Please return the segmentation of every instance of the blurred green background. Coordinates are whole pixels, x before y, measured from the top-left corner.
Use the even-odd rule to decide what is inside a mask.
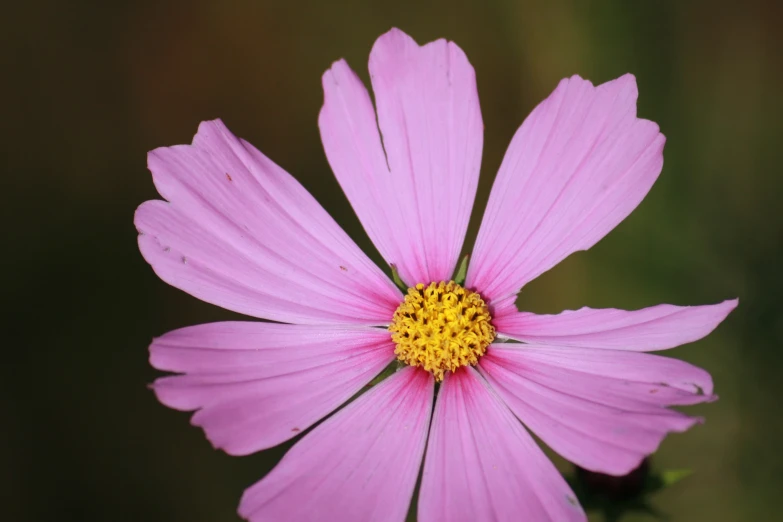
[[[189,142],[200,121],[218,117],[298,178],[361,245],[379,260],[331,174],[321,147],[316,120],[322,100],[320,76],[332,61],[344,56],[366,81],[366,60],[374,38],[394,25],[423,42],[444,36],[463,47],[476,69],[486,132],[477,210],[482,210],[508,141],[527,113],[554,88],[560,78],[576,73],[599,83],[633,71],[639,81],[639,115],[658,122],[668,139],[662,176],[640,208],[590,252],[577,254],[523,290],[520,303],[529,311],[552,312],[579,306],[637,308],[661,303],[702,304],[739,296],[740,308],[709,338],[669,353],[711,370],[721,401],[690,410],[707,417],[707,424],[668,438],[652,461],[655,468],[692,468],[696,474],[652,499],[674,521],[780,521],[780,493],[783,489],[783,425],[779,404],[783,386],[782,232],[783,48],[778,33],[783,16],[781,2],[512,2],[229,2],[64,2],[36,0],[4,5],[0,22],[2,79],[3,256],[4,334],[0,402],[0,519],[11,521],[232,521],[242,489],[261,477],[286,450],[282,447],[239,460],[212,449],[199,430],[188,425],[188,415],[164,409],[145,386],[157,376],[147,363],[147,346],[152,337],[181,326],[235,317],[160,282],[138,253],[132,217],[137,204],[157,196],[146,168],[146,151],[159,146]],[[480,219],[475,213],[468,240],[471,245]]]

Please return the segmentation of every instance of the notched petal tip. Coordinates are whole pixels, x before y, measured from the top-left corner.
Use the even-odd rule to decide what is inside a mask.
[[[475,72],[465,53],[458,44],[445,38],[439,38],[421,45],[412,37],[398,28],[393,28],[376,39],[370,54],[370,75],[374,80],[376,67],[381,67],[385,63],[392,63],[399,60],[406,61],[411,60],[421,52],[426,52],[434,49],[442,52],[448,57],[436,63],[435,67],[452,69],[450,64],[454,63],[465,62],[471,76],[475,79]]]
[[[596,86],[596,88],[603,88],[608,89],[614,87],[621,91],[625,89],[629,90],[631,97],[634,101],[638,98],[638,87],[635,75],[627,73],[612,80],[610,80]]]
[[[567,86],[574,88],[582,88],[591,91],[595,91],[616,90],[618,95],[622,94],[624,90],[627,90],[629,99],[633,101],[635,115],[635,104],[638,97],[638,87],[635,75],[628,73],[621,76],[596,85],[591,80],[584,78],[579,74],[575,74],[560,81],[555,91]]]
[[[415,39],[397,27],[393,27],[378,37],[373,45],[373,52],[377,46],[386,44],[391,45],[409,45],[411,44],[419,48],[419,46]]]
[[[341,59],[334,61],[326,71],[322,75],[322,86],[325,91],[330,87],[340,85],[340,77],[345,74],[350,73],[355,75],[345,59],[341,57]]]
[[[634,86],[634,88],[638,90],[636,76],[630,72],[622,75],[614,80],[613,81],[630,84]]]
[[[199,408],[198,404],[191,402],[176,383],[181,379],[182,375],[168,375],[157,379],[146,386],[151,389],[159,402],[165,406],[178,411],[190,412]]]
[[[197,131],[191,140],[191,144],[180,144],[168,146],[163,146],[150,150],[147,154],[147,169],[155,176],[157,170],[165,167],[165,162],[169,161],[175,154],[183,149],[187,149],[192,147],[199,148],[199,143],[216,134],[227,134],[233,136],[221,118],[217,118],[210,120],[200,121]]]
[[[391,27],[387,32],[382,34],[378,39],[382,38],[385,36],[392,36],[396,35],[409,38],[413,39],[409,36],[409,35],[399,28],[397,27]]]
[[[226,454],[233,457],[240,457],[252,454],[263,450],[249,451],[245,448],[235,447],[230,443],[226,441],[220,441],[215,437],[211,435],[211,430],[204,429],[203,425],[197,423],[195,420],[196,415],[191,416],[191,425],[198,428],[201,428],[204,432],[205,437],[213,449],[224,452]]]
[[[560,84],[573,82],[578,83],[585,84],[592,88],[594,85],[591,80],[587,79],[583,77],[579,74],[573,74],[572,76],[564,78],[558,83]]]
[[[191,143],[195,145],[199,136],[208,136],[213,130],[223,132],[229,132],[227,127],[221,118],[217,118],[210,120],[205,120],[200,123],[197,132],[194,137]]]

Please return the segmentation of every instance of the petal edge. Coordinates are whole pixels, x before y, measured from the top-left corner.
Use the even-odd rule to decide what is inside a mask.
[[[668,349],[701,339],[713,331],[737,306],[739,300],[733,299],[712,305],[692,306],[677,306],[665,304],[633,311],[614,309],[592,309],[587,307],[554,315],[539,315],[526,312],[509,313],[493,319],[494,325],[502,335],[521,341],[541,344],[636,351],[651,351]]]

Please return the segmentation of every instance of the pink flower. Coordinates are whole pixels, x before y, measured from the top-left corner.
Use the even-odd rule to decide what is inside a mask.
[[[202,123],[192,145],[157,149],[149,154],[149,168],[163,201],[145,201],[135,215],[141,253],[164,281],[210,303],[251,316],[286,323],[224,322],[179,329],[154,340],[150,350],[153,367],[181,374],[157,379],[153,388],[163,405],[190,412],[216,448],[241,456],[278,445],[315,425],[360,391],[396,358],[408,364],[305,434],[271,473],[244,493],[238,513],[250,521],[404,521],[423,461],[418,517],[422,521],[501,520],[558,521],[586,519],[570,488],[525,429],[531,430],[559,454],[588,470],[619,475],[629,472],[671,432],[682,432],[700,420],[667,408],[715,400],[710,374],[687,363],[642,352],[667,349],[705,337],[726,317],[738,301],[690,307],[663,305],[636,311],[585,308],[548,316],[517,311],[513,303],[520,288],[576,251],[588,249],[622,221],[642,200],[662,170],[664,138],[656,124],[636,117],[637,88],[631,74],[596,87],[577,76],[564,80],[529,116],[513,138],[496,179],[463,286],[452,281],[471,212],[479,174],[484,131],[473,69],[459,46],[441,39],[421,47],[400,30],[392,30],[377,40],[368,61],[376,103],[344,60],[336,62],[323,76],[325,99],[318,123],[329,164],[375,246],[411,288],[406,296],[373,264],[296,180],[249,144],[233,136],[220,121]]]

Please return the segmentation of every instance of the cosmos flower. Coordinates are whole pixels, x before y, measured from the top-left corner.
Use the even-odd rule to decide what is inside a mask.
[[[631,74],[595,87],[577,76],[564,80],[528,117],[513,138],[494,184],[465,278],[454,276],[473,204],[481,160],[483,129],[474,71],[460,47],[443,39],[422,46],[397,29],[378,38],[368,62],[376,103],[345,61],[336,61],[323,77],[325,100],[318,122],[328,162],[374,245],[408,287],[405,295],[354,243],[294,178],[218,121],[202,123],[192,145],[161,148],[149,153],[149,167],[162,201],[145,201],[135,215],[141,253],[164,281],[196,297],[235,312],[277,322],[225,322],[182,328],[155,339],[150,349],[153,367],[179,374],[156,379],[153,390],[164,405],[189,412],[215,447],[237,456],[273,447],[310,429],[267,476],[244,492],[238,513],[250,521],[403,521],[421,471],[418,519],[423,522],[474,520],[578,521],[586,518],[570,488],[527,431],[534,433],[559,454],[587,470],[618,475],[631,471],[670,433],[683,431],[700,421],[668,407],[714,400],[710,374],[683,361],[644,353],[698,340],[712,331],[738,303],[735,299],[711,306],[682,307],[662,305],[635,311],[584,308],[549,316],[517,311],[514,302],[520,288],[574,252],[590,248],[626,217],[644,198],[662,169],[664,139],[656,124],[636,117],[637,86]],[[402,368],[341,408],[396,359]]]

